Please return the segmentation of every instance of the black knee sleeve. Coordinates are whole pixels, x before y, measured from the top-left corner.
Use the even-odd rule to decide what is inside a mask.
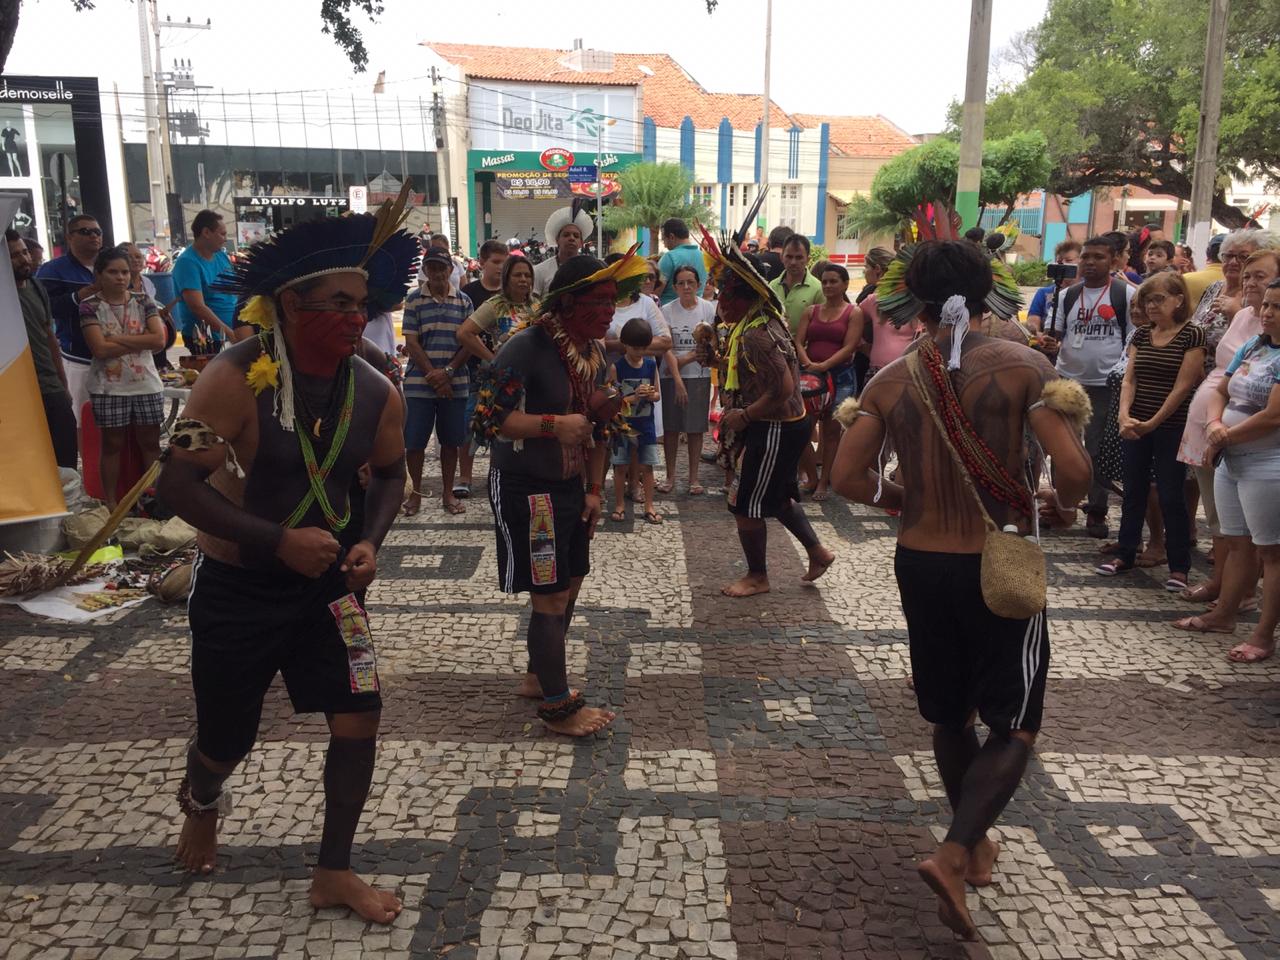
[[[317,865],[325,870],[349,870],[351,848],[372,778],[376,753],[376,738],[351,738],[331,736],[324,769],[325,817]]]
[[[528,641],[532,670],[537,676],[542,688],[544,697],[550,699],[562,696],[568,692],[565,653],[565,616],[558,614],[546,614],[535,611],[530,614]]]

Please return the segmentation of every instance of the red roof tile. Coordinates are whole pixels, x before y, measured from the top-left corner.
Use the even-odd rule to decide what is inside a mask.
[[[736,130],[752,129],[761,118],[761,96],[708,92],[667,54],[615,53],[613,72],[590,72],[571,69],[562,63],[573,53],[568,50],[446,43],[424,41],[423,45],[430,48],[446,61],[462,68],[466,75],[480,79],[571,84],[642,86],[643,110],[660,127],[676,128],[687,114],[698,129],[715,129],[726,116]],[[789,128],[795,121],[773,101],[770,118],[771,126],[776,129]]]
[[[795,114],[796,119],[802,127],[808,128],[827,123],[830,129],[830,142],[832,149],[846,156],[859,157],[893,157],[918,144],[916,139],[882,116],[834,116]]]

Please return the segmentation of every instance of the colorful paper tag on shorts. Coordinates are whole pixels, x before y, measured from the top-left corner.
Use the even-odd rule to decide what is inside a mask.
[[[536,494],[528,497],[530,519],[529,528],[531,577],[533,585],[541,586],[556,583],[558,579],[556,559],[554,513],[550,494]]]
[[[329,608],[334,617],[347,650],[350,684],[352,693],[375,693],[379,691],[376,659],[368,619],[366,613],[352,592],[328,604]]]
[[[739,491],[740,481],[740,474],[735,472],[728,491],[727,500],[729,506],[736,506]]]

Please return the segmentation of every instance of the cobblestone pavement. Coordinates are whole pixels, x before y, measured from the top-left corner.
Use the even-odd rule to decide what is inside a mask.
[[[609,734],[579,743],[548,735],[511,688],[523,665],[524,604],[497,591],[488,505],[473,498],[464,517],[445,516],[435,501],[391,532],[370,601],[387,703],[377,773],[355,850],[356,868],[399,890],[407,909],[391,928],[370,927],[338,911],[312,912],[305,893],[319,838],[324,729],[319,717],[293,718],[278,686],[268,698],[259,745],[234,779],[235,811],[224,823],[221,867],[211,878],[184,878],[170,863],[177,823],[173,797],[193,720],[184,611],[148,603],[103,625],[70,627],[0,611],[0,954],[11,960],[99,957],[476,958],[962,958],[1259,958],[1280,956],[1280,665],[1243,666],[1225,662],[1226,638],[1177,634],[1166,621],[1196,611],[1161,590],[1157,570],[1103,583],[1089,573],[1096,543],[1067,535],[1049,539],[1053,660],[1044,733],[1026,782],[998,829],[1003,848],[994,885],[970,896],[985,946],[962,949],[941,926],[912,862],[934,846],[947,811],[929,749],[929,732],[915,710],[891,564],[893,521],[837,499],[805,508],[840,558],[817,589],[800,585],[801,553],[774,525],[769,548],[775,590],[769,597],[729,602],[716,591],[741,568],[735,534],[717,496],[663,500],[666,524],[605,523],[595,541],[594,566],[570,634],[571,673],[593,699],[621,712]]]

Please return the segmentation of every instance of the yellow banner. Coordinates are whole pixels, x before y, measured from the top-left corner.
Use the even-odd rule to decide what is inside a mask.
[[[4,452],[0,460],[0,524],[62,516],[66,511],[54,453],[12,270],[0,268],[0,451]],[[18,210],[20,200],[12,195],[0,195],[0,222],[9,223]]]

